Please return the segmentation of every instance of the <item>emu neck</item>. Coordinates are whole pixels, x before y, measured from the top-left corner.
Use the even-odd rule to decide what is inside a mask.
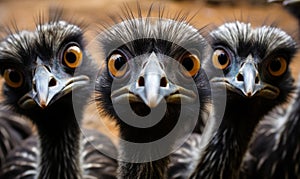
[[[129,145],[125,142],[120,141],[120,152],[119,156],[121,159],[127,159],[123,162],[120,162],[119,167],[119,178],[126,179],[133,178],[154,179],[159,178],[161,179],[166,178],[167,173],[167,169],[169,161],[169,156],[164,155],[160,156],[160,151],[166,150],[171,152],[178,136],[174,136],[169,145],[157,146],[156,141],[166,136],[173,129],[176,124],[180,114],[179,115],[180,108],[176,107],[168,108],[166,114],[158,123],[151,127],[147,128],[138,128],[125,124],[127,123],[119,122],[120,128],[120,134],[122,138],[126,141],[137,144],[136,146]]]
[[[258,108],[254,108],[253,103],[231,103],[227,105],[224,116],[218,130],[214,133],[212,138],[209,142],[195,171],[191,178],[238,178],[239,174],[239,170],[242,160],[243,156],[245,153],[255,128],[263,114],[259,111],[252,110]]]
[[[39,174],[38,178],[48,179],[53,178],[74,178],[72,179],[82,178],[79,164],[80,156],[79,157],[80,145],[80,127],[76,119],[73,109],[73,105],[66,105],[62,106],[56,106],[55,109],[46,109],[40,113],[40,117],[36,120],[38,133],[39,135],[41,151],[40,155]]]
[[[132,163],[120,162],[119,165],[119,172],[120,174],[118,178],[123,179],[130,179],[134,178],[139,179],[162,179],[166,178],[166,173],[167,167],[169,163],[169,157],[167,157],[162,159],[154,161],[143,163]]]
[[[163,129],[158,130],[140,129],[141,130],[129,129],[127,127],[126,132],[120,133],[126,141],[130,141],[139,145],[136,147],[129,146],[125,143],[121,142],[120,145],[121,149],[119,155],[120,159],[126,159],[126,162],[119,162],[119,174],[118,178],[123,179],[129,179],[133,178],[142,179],[154,179],[159,178],[161,179],[166,178],[166,174],[167,168],[169,161],[169,156],[158,160],[153,161],[152,157],[155,158],[156,150],[154,145],[154,149],[144,146],[143,143],[147,143],[155,140],[160,137],[157,133]],[[144,152],[147,150],[149,152]],[[171,145],[170,148],[171,151]]]

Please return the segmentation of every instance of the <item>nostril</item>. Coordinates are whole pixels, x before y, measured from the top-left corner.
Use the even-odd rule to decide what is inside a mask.
[[[255,81],[256,85],[257,84],[259,83],[259,79],[258,76],[256,76]]]
[[[139,77],[138,84],[138,86],[142,87],[140,86],[145,86],[145,84],[144,77]]]
[[[243,75],[239,73],[237,76],[237,80],[240,81],[244,81],[244,79]]]
[[[50,78],[52,79],[49,81],[49,87],[55,86],[56,84],[56,80],[54,78]]]
[[[160,87],[166,87],[167,85],[167,81],[166,77],[162,77],[160,81]]]

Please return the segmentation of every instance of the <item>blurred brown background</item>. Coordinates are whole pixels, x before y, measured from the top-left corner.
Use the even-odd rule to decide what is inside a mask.
[[[35,24],[35,20],[40,12],[47,12],[48,8],[52,6],[59,6],[63,8],[67,17],[69,16],[79,20],[83,20],[90,25],[86,34],[87,41],[93,40],[95,32],[99,31],[99,27],[102,23],[111,22],[107,15],[114,15],[120,13],[124,3],[136,10],[136,3],[139,2],[143,11],[146,12],[151,4],[164,4],[166,11],[170,14],[176,14],[177,11],[188,12],[196,17],[190,23],[198,28],[201,28],[208,25],[207,31],[214,25],[219,25],[225,22],[233,20],[239,20],[249,22],[254,26],[266,24],[269,25],[274,23],[291,35],[299,42],[298,38],[297,21],[279,4],[267,3],[262,0],[254,0],[234,1],[225,0],[221,3],[209,3],[203,0],[169,0],[163,1],[141,0],[81,0],[48,1],[38,0],[0,0],[0,23],[9,25],[14,21],[20,29],[34,29]],[[84,122],[84,126],[91,128],[96,128],[112,137],[115,142],[117,141],[117,131],[110,120],[100,118],[95,107],[92,103],[87,110]],[[299,56],[298,54],[292,64],[293,75],[297,78],[300,67]]]

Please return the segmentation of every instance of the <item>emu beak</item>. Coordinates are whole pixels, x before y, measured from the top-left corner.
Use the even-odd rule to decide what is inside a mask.
[[[274,99],[280,94],[280,90],[276,87],[272,85],[262,81],[259,76],[259,73],[254,63],[251,55],[249,55],[244,63],[241,67],[236,75],[232,77],[219,78],[217,77],[211,80],[214,84],[218,84],[225,85],[227,89],[228,90],[241,95],[248,98],[251,98],[255,96],[260,96],[264,98],[270,99]]]
[[[132,90],[133,93],[140,97],[145,104],[149,107],[151,108],[155,108],[162,100],[163,99],[171,94],[174,90],[170,84],[164,71],[162,66],[154,52],[149,57],[146,63],[141,71],[136,83],[135,89]]]
[[[47,108],[51,104],[59,99],[63,96],[71,92],[75,88],[80,87],[86,85],[89,81],[89,77],[83,75],[75,77],[66,77],[61,79],[57,77],[49,71],[47,67],[43,65],[38,65],[34,72],[32,86],[32,90],[23,96],[18,102],[20,107],[26,109],[31,108],[37,104],[41,109]]]
[[[159,60],[156,54],[153,52],[147,59],[143,60],[144,62],[141,66],[142,69],[138,72],[137,77],[128,84],[117,89],[111,92],[111,98],[113,103],[124,104],[128,102],[133,103],[143,103],[150,108],[156,108],[164,99],[168,103],[179,104],[186,103],[190,103],[194,102],[197,97],[195,91],[173,83],[169,80],[168,76],[165,72],[164,66]]]
[[[231,84],[232,85],[240,91],[241,91],[244,96],[250,98],[257,95],[257,96],[261,96],[268,99],[274,99],[279,95],[280,91],[278,88],[272,85],[262,82],[260,78],[259,77],[258,72],[255,66],[252,62],[248,62],[244,63],[240,70],[238,74],[234,80]]]
[[[51,86],[55,86],[57,82],[57,81],[54,77],[47,69],[45,66],[38,66],[35,71],[35,74],[33,80],[33,88],[35,88],[37,94],[34,99],[37,104],[42,108],[45,108],[49,103],[54,94],[57,93],[55,90],[49,90]]]
[[[237,87],[242,91],[245,96],[250,97],[254,96],[256,93],[258,91],[262,89],[262,87],[260,84],[260,80],[258,74],[258,72],[254,64],[250,62],[245,62],[247,63],[244,63],[235,79],[236,81],[236,87]]]

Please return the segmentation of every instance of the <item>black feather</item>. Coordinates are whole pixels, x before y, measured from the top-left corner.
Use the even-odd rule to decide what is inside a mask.
[[[202,68],[193,78],[197,88],[201,109],[199,114],[194,114],[191,108],[186,105],[168,103],[165,115],[159,122],[151,127],[145,128],[140,128],[129,125],[122,121],[113,107],[111,96],[112,87],[114,80],[107,67],[110,55],[116,52],[121,52],[126,55],[129,61],[137,62],[136,59],[143,61],[149,54],[153,53],[157,55],[163,65],[167,64],[169,59],[174,59],[179,62],[180,57],[188,52],[198,55],[201,62],[208,58],[210,48],[207,44],[204,38],[200,35],[199,30],[189,24],[190,20],[187,14],[181,12],[169,17],[165,16],[166,13],[164,8],[158,7],[158,16],[152,16],[152,12],[155,8],[151,6],[144,17],[142,14],[140,5],[137,6],[137,15],[128,6],[124,7],[123,13],[118,17],[113,17],[114,24],[110,27],[106,27],[99,40],[100,44],[100,48],[104,55],[105,61],[104,66],[101,73],[96,81],[96,99],[100,113],[115,119],[120,128],[120,134],[122,139],[137,143],[142,143],[153,142],[164,137],[173,129],[177,122],[182,108],[190,112],[189,119],[198,118],[199,124],[195,130],[200,133],[205,122],[202,118],[203,113],[207,112],[210,101],[210,89],[205,72]],[[158,160],[141,163],[120,162],[119,170],[121,178],[162,178],[166,177],[166,171],[169,161],[169,157],[167,156]],[[120,157],[134,158],[143,157],[148,159],[152,156],[141,156],[139,149],[131,149],[135,151],[129,151],[128,146],[121,142]],[[138,103],[130,103],[132,110],[137,114],[141,116],[146,116],[152,109],[142,102]],[[120,80],[119,86],[121,87],[129,83],[131,79],[138,75],[139,66],[135,69],[131,69],[129,78]],[[173,141],[175,144],[176,138],[174,138],[169,147],[172,149]],[[148,149],[152,151],[151,155],[155,155],[154,148]],[[178,83],[179,79],[174,78],[173,81]],[[118,24],[116,19],[121,19]],[[135,153],[132,157],[130,153]]]
[[[208,143],[203,152],[199,154],[199,162],[191,178],[239,178],[239,171],[241,167],[242,160],[252,136],[255,128],[260,120],[272,109],[288,100],[293,88],[293,79],[290,73],[289,64],[296,51],[295,41],[285,32],[275,27],[265,26],[254,28],[249,24],[238,22],[226,23],[210,33],[210,42],[214,50],[223,49],[230,60],[228,67],[223,69],[224,77],[213,75],[214,71],[213,60],[205,64],[205,68],[210,75],[213,88],[214,86],[214,80],[218,78],[224,80],[224,84],[227,88],[227,98],[224,115],[221,119],[215,118],[211,120],[221,121],[219,128],[212,133],[211,139]],[[269,84],[279,89],[279,94],[273,99],[269,99],[265,93],[248,97],[242,93],[243,87],[234,86],[235,81],[244,85],[250,82],[243,79],[238,79],[238,74],[245,75],[240,72],[245,63],[253,63],[258,75],[256,84],[261,80],[263,84]],[[286,71],[279,76],[272,76],[268,70],[269,63],[278,57],[282,57],[286,60],[287,66]]]
[[[91,84],[93,83],[96,72],[96,66],[88,53],[85,49],[85,44],[83,35],[83,31],[78,25],[62,20],[61,13],[58,14],[46,21],[41,15],[35,31],[23,31],[9,35],[1,44],[0,49],[0,59],[1,73],[3,76],[5,70],[11,68],[17,69],[23,76],[24,80],[24,84],[17,88],[10,87],[6,82],[4,85],[4,103],[12,108],[18,113],[26,116],[37,126],[38,136],[34,135],[26,141],[18,148],[11,152],[1,172],[1,178],[17,178],[21,176],[25,178],[80,178],[85,177],[108,178],[115,178],[116,174],[116,161],[100,152],[104,150],[116,153],[116,149],[112,142],[104,135],[95,132],[86,132],[83,136],[80,129],[85,105],[88,101],[93,88]],[[70,79],[75,76],[84,75],[89,77],[89,83],[82,87],[65,94],[44,109],[36,105],[29,109],[22,108],[19,104],[19,99],[31,90],[35,90],[34,78],[35,68],[40,65],[44,65],[46,69],[54,75],[56,79]],[[77,72],[73,69],[67,67],[63,62],[63,53],[70,44],[75,45],[81,49],[82,53],[82,60],[80,68]],[[50,87],[55,86],[59,82],[50,83]]]

